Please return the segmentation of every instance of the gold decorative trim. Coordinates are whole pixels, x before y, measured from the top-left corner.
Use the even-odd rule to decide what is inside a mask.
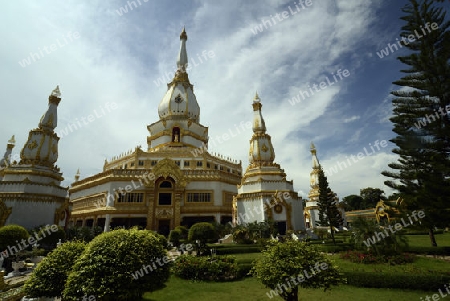
[[[2,199],[0,199],[0,227],[5,225],[7,219],[10,215],[12,212],[12,207],[7,207],[6,205]]]

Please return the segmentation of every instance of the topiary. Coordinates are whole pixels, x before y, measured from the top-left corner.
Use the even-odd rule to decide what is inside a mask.
[[[120,229],[104,233],[96,237],[88,244],[86,249],[76,262],[68,278],[63,295],[63,300],[73,301],[80,300],[85,296],[94,296],[96,300],[140,300],[144,292],[153,291],[163,288],[170,275],[170,259],[166,256],[166,252],[159,237],[150,231],[133,228],[128,230]]]
[[[84,250],[86,246],[85,242],[75,241],[63,243],[46,256],[39,264],[31,276],[26,282],[24,286],[24,291],[27,296],[32,298],[43,297],[60,297],[62,294],[69,272],[70,272],[75,261],[81,254]]]
[[[169,240],[174,246],[178,248],[180,245],[180,239],[181,235],[182,235],[180,230],[174,229],[176,230],[171,230],[169,236]]]
[[[18,225],[8,225],[0,228],[0,252],[4,251],[3,252],[3,257],[7,258],[6,257],[14,255],[24,248],[20,245],[20,241],[29,239],[29,234],[27,230],[23,227]]]
[[[195,245],[197,249],[197,254],[203,253],[206,251],[207,247],[206,243],[210,240],[215,238],[216,236],[215,228],[212,224],[205,222],[201,222],[193,225],[189,230],[188,240],[192,242],[199,242],[195,244]]]

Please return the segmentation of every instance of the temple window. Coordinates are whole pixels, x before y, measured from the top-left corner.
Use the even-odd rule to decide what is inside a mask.
[[[190,203],[194,203],[199,202],[203,203],[207,202],[211,202],[211,193],[200,193],[195,192],[197,193],[187,193],[187,202]]]
[[[174,127],[172,130],[172,142],[180,142],[180,128],[178,127]]]

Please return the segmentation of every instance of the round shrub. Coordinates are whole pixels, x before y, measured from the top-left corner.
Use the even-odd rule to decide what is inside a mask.
[[[169,240],[175,247],[179,247],[180,243],[180,239],[182,234],[180,230],[174,229],[175,230],[171,230],[169,236]]]
[[[178,277],[189,280],[225,281],[237,279],[238,273],[239,271],[238,266],[234,257],[226,256],[204,257],[196,257],[188,255],[180,255],[175,261],[173,269],[174,274]]]
[[[29,235],[28,231],[23,227],[18,225],[8,225],[0,228],[0,250],[2,251],[8,248],[8,246],[14,246],[18,244],[22,239],[26,239],[30,236]]]
[[[188,240],[192,242],[194,242],[198,241],[199,243],[195,243],[195,246],[197,250],[197,255],[201,255],[199,254],[207,252],[207,247],[206,243],[210,240],[214,239],[216,236],[215,229],[213,225],[209,223],[205,222],[201,222],[195,224],[189,229]]]
[[[64,243],[50,253],[38,265],[31,276],[26,282],[24,286],[24,293],[29,297],[35,298],[40,297],[61,297],[65,283],[75,261],[81,254],[84,250],[86,246],[84,242],[74,241]]]
[[[181,237],[179,238],[185,240],[188,239],[188,235],[189,231],[186,226],[178,226],[174,228],[176,229],[174,230],[177,230],[181,232]]]
[[[151,292],[163,288],[170,275],[170,261],[166,255],[166,251],[159,236],[150,231],[133,228],[128,230],[120,229],[104,233],[94,238],[87,246],[85,250],[76,262],[68,278],[63,295],[63,300],[73,301],[80,300],[85,296],[94,296],[96,300],[108,301],[133,300],[140,300],[144,292]]]

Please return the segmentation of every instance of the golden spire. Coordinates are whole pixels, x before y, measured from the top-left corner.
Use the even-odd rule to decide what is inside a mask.
[[[187,34],[185,30],[185,27],[183,27],[183,29],[180,35],[180,40],[187,40]]]

